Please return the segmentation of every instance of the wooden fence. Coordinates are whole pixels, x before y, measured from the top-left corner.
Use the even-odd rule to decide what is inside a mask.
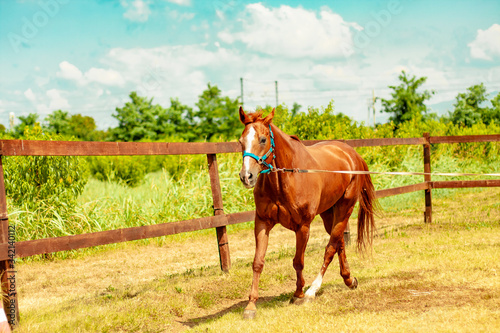
[[[228,214],[224,214],[216,154],[241,152],[241,145],[235,142],[205,143],[141,142],[87,142],[0,140],[0,264],[2,291],[8,296],[4,298],[4,306],[11,325],[15,326],[19,319],[15,264],[14,258],[20,258],[37,255],[155,237],[211,228],[216,229],[221,269],[227,272],[231,266],[226,226],[254,220],[255,211],[251,211]],[[184,154],[206,154],[213,198],[214,216],[181,221],[68,236],[16,242],[9,231],[9,227],[2,159],[3,156],[108,156],[131,155],[181,155]],[[500,134],[492,135],[432,137],[427,132],[421,138],[404,138],[340,140],[354,147],[402,145],[422,145],[424,172],[431,172],[431,144],[446,143],[487,142],[500,141]],[[423,182],[411,185],[380,190],[376,192],[378,198],[425,190],[425,200],[424,221],[428,223],[432,222],[432,211],[431,190],[439,188],[490,187],[500,186],[500,180],[440,181],[432,181],[430,175],[426,175]],[[305,145],[312,145],[320,140],[303,141]]]

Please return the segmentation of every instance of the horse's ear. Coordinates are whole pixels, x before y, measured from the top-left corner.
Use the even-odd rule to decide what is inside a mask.
[[[240,106],[239,111],[240,121],[244,124],[246,125],[247,121],[248,123],[247,118],[248,118],[243,109],[242,106]]]
[[[263,121],[265,125],[269,125],[271,122],[273,118],[275,113],[275,109],[273,108],[270,114],[263,119]]]

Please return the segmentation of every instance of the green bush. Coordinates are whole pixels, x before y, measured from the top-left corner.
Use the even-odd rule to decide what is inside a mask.
[[[139,185],[144,179],[147,170],[145,165],[141,161],[140,156],[102,156],[100,157],[90,157],[88,158],[91,174],[97,179],[103,181],[109,181],[121,183],[133,187]]]
[[[156,172],[164,169],[176,180],[188,170],[190,172],[198,172],[200,168],[206,165],[207,161],[205,155],[153,155],[149,156],[118,156],[88,157],[91,175],[98,180],[115,182],[134,187],[142,183],[146,174]],[[140,142],[186,142],[182,139],[173,137],[165,137],[158,141],[142,140]]]
[[[35,210],[41,207],[54,207],[59,206],[70,211],[76,204],[76,199],[82,192],[88,180],[88,171],[85,159],[71,156],[23,156],[13,157],[4,157],[4,166],[6,194],[15,206],[25,208],[29,210]],[[61,140],[61,136],[44,134],[39,125],[32,127],[25,127],[23,140]]]

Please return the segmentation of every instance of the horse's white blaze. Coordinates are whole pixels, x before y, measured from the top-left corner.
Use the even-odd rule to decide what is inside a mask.
[[[254,140],[256,135],[256,130],[252,127],[251,126],[246,137],[245,138],[245,149],[248,153],[252,151],[252,144]],[[244,169],[245,173],[249,170],[250,166],[250,162],[251,156],[247,156],[243,158]]]
[[[322,284],[322,280],[323,278],[321,274],[318,274],[318,275],[314,281],[313,282],[311,286],[306,292],[306,296],[311,297],[315,297],[316,292],[318,291]]]

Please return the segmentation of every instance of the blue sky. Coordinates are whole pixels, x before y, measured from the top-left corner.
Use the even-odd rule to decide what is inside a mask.
[[[387,97],[401,70],[428,78],[424,88],[437,91],[428,104],[438,115],[450,110],[455,96],[473,84],[484,82],[491,97],[500,91],[500,0],[456,1],[397,0],[379,1],[265,1],[261,2],[228,0],[212,1],[190,0],[0,0],[0,122],[7,126],[10,112],[18,116],[36,112],[42,121],[52,111],[59,109],[94,117],[101,129],[117,125],[112,115],[115,108],[123,106],[132,90],[168,108],[173,97],[192,107],[209,82],[218,86],[226,96],[235,97],[240,96],[240,78],[243,78],[245,109],[250,110],[258,105],[275,104],[275,81],[278,81],[279,102],[290,106],[297,101],[303,108],[326,106],[333,98],[336,111],[346,114],[359,121],[368,121],[367,102],[374,89],[376,96]],[[377,121],[385,121],[389,115],[377,113]]]

